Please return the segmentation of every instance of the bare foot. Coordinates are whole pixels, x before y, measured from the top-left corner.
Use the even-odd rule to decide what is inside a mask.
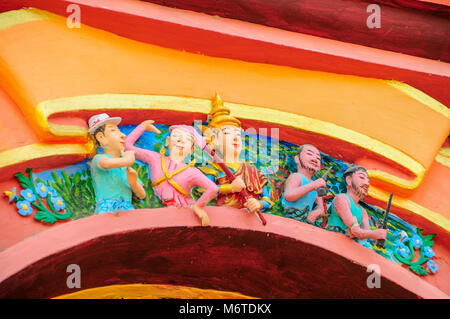
[[[195,204],[193,208],[196,215],[200,218],[202,225],[203,226],[209,226],[209,218],[205,210],[202,208],[196,205]]]

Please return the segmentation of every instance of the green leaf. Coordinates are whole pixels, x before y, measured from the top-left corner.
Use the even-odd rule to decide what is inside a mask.
[[[91,193],[93,194],[95,193],[94,188],[92,182],[92,178],[89,178],[85,181],[87,181],[87,185]]]
[[[422,232],[423,230],[419,228],[417,228],[417,233],[422,239],[423,237]]]
[[[53,178],[56,182],[58,185],[62,185],[63,183],[62,181],[56,172],[52,172],[51,174]]]
[[[23,173],[19,172],[14,175],[18,180],[20,185],[24,188],[27,189],[27,188],[31,188],[31,185],[32,183]]]
[[[420,265],[414,265],[410,266],[410,269],[415,273],[419,275],[422,275],[427,276],[428,274],[426,270]]]
[[[62,170],[61,174],[62,174],[65,184],[67,185],[69,190],[72,185],[72,183],[69,176],[65,170]]]
[[[55,215],[54,215],[47,211],[38,211],[34,216],[35,219],[42,222],[51,224],[55,223],[57,219],[56,219]]]
[[[432,247],[434,244],[433,238],[437,235],[435,234],[429,234],[431,235],[427,235],[423,237],[423,246],[427,246]]]
[[[57,213],[56,218],[59,220],[67,220],[71,218],[72,218],[73,215],[71,211],[67,210],[66,211],[65,213]]]
[[[81,178],[81,175],[78,171],[73,178],[73,184],[75,184],[75,185],[79,183]]]

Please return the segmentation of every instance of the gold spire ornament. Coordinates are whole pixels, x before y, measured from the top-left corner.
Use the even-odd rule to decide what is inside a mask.
[[[223,101],[217,92],[215,98],[212,102],[212,107],[210,112],[208,116],[208,120],[209,122],[208,127],[212,127],[218,129],[225,125],[232,125],[237,127],[241,127],[241,122],[237,119],[230,115],[230,111],[229,108],[225,107]]]

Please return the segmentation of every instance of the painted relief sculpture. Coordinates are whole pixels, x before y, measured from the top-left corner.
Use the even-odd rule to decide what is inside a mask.
[[[146,194],[141,182],[138,180],[138,176],[135,170],[131,166],[135,160],[135,154],[131,151],[124,152],[125,144],[125,135],[119,130],[118,125],[121,121],[121,117],[110,117],[105,113],[93,116],[89,120],[89,132],[93,137],[98,145],[104,150],[104,154],[96,154],[93,158],[91,164],[91,171],[96,199],[96,206],[95,213],[100,214],[108,212],[115,212],[134,209],[131,202],[133,193],[140,198],[145,198]]]
[[[242,131],[240,121],[230,115],[230,110],[225,107],[219,95],[217,95],[208,118],[209,122],[207,127],[204,129],[206,137],[215,152],[223,159],[223,163],[229,168],[236,178],[232,181],[226,174],[220,165],[215,162],[211,162],[204,166],[198,168],[203,172],[213,181],[219,186],[219,193],[217,196],[216,205],[223,206],[228,206],[236,208],[246,208],[252,212],[269,209],[273,204],[271,200],[267,186],[267,178],[251,163],[246,163],[241,161],[240,157],[242,149]],[[250,196],[246,198],[240,193],[245,188]]]
[[[381,229],[371,230],[366,210],[358,203],[367,195],[369,188],[369,177],[365,168],[358,166],[351,166],[343,175],[347,188],[347,192],[336,196],[331,206],[331,214],[328,216],[327,229],[333,231],[347,234],[351,237],[354,237],[362,239],[366,238],[379,239],[386,239],[387,233],[387,229]]]
[[[300,220],[311,224],[315,223],[317,219],[325,214],[323,199],[317,195],[317,189],[326,187],[326,181],[321,178],[311,181],[312,176],[319,171],[321,164],[321,156],[319,151],[314,146],[306,144],[299,146],[295,159],[298,168],[297,173],[291,174],[286,181],[285,190],[282,199],[282,204],[285,209],[286,216]],[[313,210],[314,204],[317,207]]]
[[[195,162],[193,161],[186,165],[185,160],[193,152],[196,145],[202,148],[205,142],[203,138],[197,133],[193,127],[185,125],[174,125],[169,128],[170,135],[166,140],[165,146],[169,148],[169,154],[167,157],[165,147],[161,147],[160,153],[135,147],[134,144],[139,137],[146,131],[160,133],[151,120],[147,120],[138,125],[129,135],[125,141],[125,148],[129,151],[135,152],[137,158],[149,165],[150,172],[150,176],[155,193],[161,200],[165,206],[186,207],[192,207],[195,213],[200,219],[203,226],[209,226],[209,218],[203,207],[217,195],[218,187],[205,176],[194,166]],[[205,190],[204,194],[196,202],[191,198],[190,191],[194,186],[199,186]]]

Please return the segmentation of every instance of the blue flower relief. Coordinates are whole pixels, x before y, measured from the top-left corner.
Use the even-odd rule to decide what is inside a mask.
[[[58,194],[52,187],[48,186],[47,189],[48,193],[51,194],[52,197],[57,197],[58,195]]]
[[[431,247],[427,246],[425,248],[424,246],[423,252],[425,257],[431,258],[435,256],[435,254]]]
[[[394,235],[398,237],[400,243],[404,243],[410,240],[407,234],[404,230],[402,230],[400,231],[395,233]]]
[[[415,234],[411,237],[411,242],[414,248],[418,249],[419,248],[422,246],[423,242],[421,237]]]
[[[20,201],[16,203],[16,206],[18,209],[19,214],[23,216],[31,215],[33,213],[33,209],[30,202],[26,201]]]
[[[41,182],[36,185],[36,191],[39,196],[43,198],[46,198],[49,192],[48,187]]]
[[[20,194],[24,199],[26,201],[30,202],[34,202],[36,200],[36,196],[34,194],[31,189],[24,189],[26,190],[22,190]]]
[[[407,258],[409,256],[410,252],[410,250],[405,244],[401,243],[397,248],[397,251],[399,255],[403,258]]]
[[[65,209],[65,204],[62,198],[60,197],[52,197],[51,200],[52,203],[55,209],[55,210],[59,211]]]
[[[429,260],[426,265],[427,265],[428,269],[434,274],[438,271],[438,266],[433,260]]]

